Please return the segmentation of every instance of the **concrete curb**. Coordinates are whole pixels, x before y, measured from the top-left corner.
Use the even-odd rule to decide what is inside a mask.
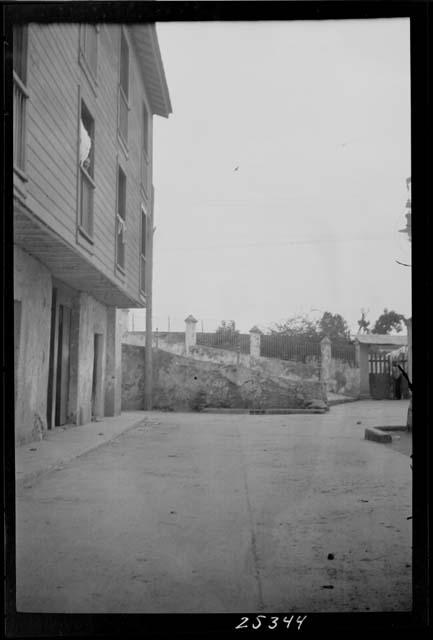
[[[392,436],[389,434],[384,432],[377,428],[372,427],[365,429],[365,439],[381,443],[387,443],[392,442]]]
[[[384,443],[388,443],[392,442],[392,436],[389,432],[404,432],[408,431],[407,427],[400,425],[394,425],[390,426],[372,427],[365,429],[365,439],[377,442]]]
[[[70,462],[90,452],[95,450],[112,441],[141,424],[146,420],[146,416],[143,416],[129,424],[125,424],[125,428],[117,430],[100,440],[86,443],[81,450],[68,454],[66,450],[63,456],[56,456],[56,459],[35,470],[25,473],[15,480],[15,484],[16,490],[24,488],[29,484],[31,484],[43,476],[57,469],[59,469]]]
[[[333,400],[329,400],[328,402],[328,406],[334,406],[342,404],[357,402],[361,399],[359,398],[346,398],[348,399]]]

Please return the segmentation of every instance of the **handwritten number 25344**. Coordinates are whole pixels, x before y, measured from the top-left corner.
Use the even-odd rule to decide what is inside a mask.
[[[255,622],[252,622],[251,627],[253,629],[258,629],[262,626],[267,626],[267,628],[272,630],[277,628],[280,618],[276,616],[270,616],[270,622],[266,624],[269,618],[269,616],[261,615],[257,615],[255,618]],[[249,618],[244,616],[241,620],[241,623],[234,628],[237,629],[248,628]],[[281,620],[286,626],[288,630],[294,618],[294,614],[289,618],[285,617]],[[298,626],[298,630],[300,630],[302,624],[307,616],[302,617],[298,616],[295,621]]]

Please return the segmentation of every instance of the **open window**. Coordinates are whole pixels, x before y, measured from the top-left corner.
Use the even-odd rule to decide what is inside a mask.
[[[89,110],[83,100],[81,100],[80,119],[79,148],[79,169],[80,191],[79,214],[79,229],[90,241],[93,236],[94,200],[94,191],[95,187],[94,176],[95,142],[95,122]]]
[[[146,106],[143,102],[142,136],[141,170],[141,187],[145,196],[148,196],[149,190],[149,167],[150,163],[149,158],[150,154],[149,145],[149,135],[150,117]]]
[[[125,270],[125,262],[126,228],[126,176],[121,167],[118,165],[117,188],[117,201],[116,224],[116,264],[119,269],[124,272]]]

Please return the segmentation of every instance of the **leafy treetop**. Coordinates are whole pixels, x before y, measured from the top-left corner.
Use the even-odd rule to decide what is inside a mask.
[[[393,310],[389,310],[385,308],[383,312],[376,321],[376,322],[373,328],[373,333],[382,334],[387,334],[395,330],[399,334],[402,330],[405,319],[404,315],[398,313]]]

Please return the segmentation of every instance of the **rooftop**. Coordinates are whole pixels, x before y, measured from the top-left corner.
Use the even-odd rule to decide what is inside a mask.
[[[146,87],[149,92],[149,97],[151,105],[152,113],[164,117],[168,117],[172,110],[164,69],[159,46],[155,25],[151,24],[143,25],[130,25],[130,32],[135,45],[138,58],[140,63],[144,81]]]
[[[356,334],[355,339],[361,344],[369,344],[399,346],[407,345],[407,335],[399,335],[377,334]]]

